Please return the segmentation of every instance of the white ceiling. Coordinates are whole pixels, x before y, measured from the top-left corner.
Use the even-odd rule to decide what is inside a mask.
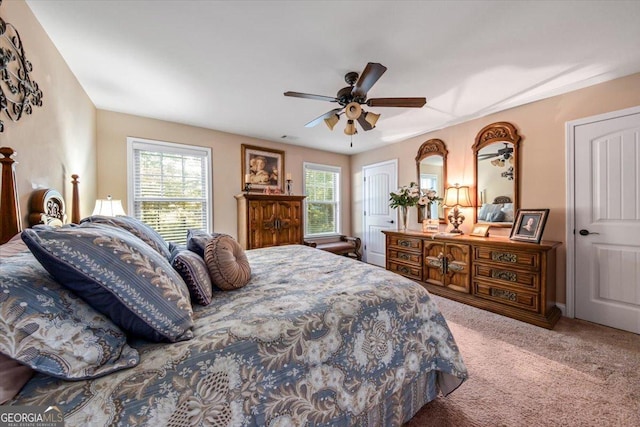
[[[349,154],[361,152],[484,115],[640,71],[640,1],[234,1],[42,1],[26,1],[97,108],[182,123],[265,139]],[[345,85],[344,73],[362,70],[367,62],[380,62],[389,69],[368,93],[369,97],[427,97],[427,105],[420,109],[396,108],[367,108],[382,115],[375,129],[353,136],[353,148],[344,132],[345,117],[332,132],[323,124],[307,129],[304,124],[338,106],[330,102],[284,97],[287,90],[332,96]]]

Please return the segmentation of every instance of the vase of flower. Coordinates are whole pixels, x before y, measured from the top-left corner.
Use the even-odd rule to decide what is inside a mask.
[[[400,227],[403,232],[406,232],[407,228],[408,212],[408,207],[406,206],[400,206],[400,218],[401,224],[400,222]]]
[[[407,231],[407,224],[408,208],[417,205],[418,201],[420,198],[420,192],[417,183],[411,182],[409,186],[400,187],[397,191],[390,193],[389,206],[393,209],[400,208],[400,225],[399,229],[403,231]]]

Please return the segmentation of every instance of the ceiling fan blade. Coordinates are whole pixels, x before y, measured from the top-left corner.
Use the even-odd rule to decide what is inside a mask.
[[[288,91],[284,93],[284,96],[294,97],[324,101],[333,102],[338,102],[337,98],[333,97],[311,94],[296,92]]]
[[[366,121],[365,116],[365,114],[361,114],[357,119],[358,122],[364,131],[368,131],[372,129],[374,128],[372,127],[370,123]]]
[[[336,108],[324,114],[305,124],[305,127],[313,127],[320,123],[325,119],[335,114],[337,114],[343,109],[341,108]]]
[[[426,103],[426,98],[422,97],[415,97],[411,98],[375,98],[367,100],[367,105],[371,107],[394,107],[415,108],[419,108],[423,107]]]
[[[478,157],[479,160],[484,160],[489,159],[500,156],[500,154],[498,153],[488,153],[486,154],[479,154]]]
[[[365,97],[367,93],[382,75],[386,72],[387,68],[381,64],[377,63],[368,63],[364,70],[360,75],[357,81],[352,90],[352,94],[357,97]]]

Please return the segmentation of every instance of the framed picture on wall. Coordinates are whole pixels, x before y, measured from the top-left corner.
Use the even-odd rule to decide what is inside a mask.
[[[516,215],[516,219],[510,235],[511,240],[539,243],[541,240],[543,232],[549,213],[549,209],[519,209]]]
[[[275,192],[284,193],[284,170],[285,152],[283,151],[242,144],[241,149],[242,181],[242,191],[264,192],[267,187]]]

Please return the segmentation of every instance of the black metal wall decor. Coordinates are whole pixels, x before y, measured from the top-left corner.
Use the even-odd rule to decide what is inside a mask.
[[[32,113],[32,106],[42,106],[42,100],[43,94],[36,82],[32,80],[29,74],[32,70],[32,64],[26,58],[20,36],[15,27],[4,21],[0,16],[0,115],[4,112],[12,121],[17,122],[23,115]],[[4,123],[0,118],[0,132],[4,132]]]

